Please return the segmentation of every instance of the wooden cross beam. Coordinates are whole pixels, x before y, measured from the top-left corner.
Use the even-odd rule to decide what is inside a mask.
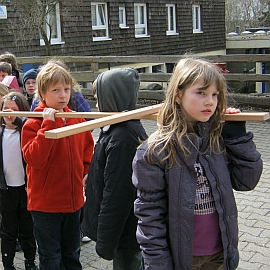
[[[269,113],[267,112],[241,112],[243,113],[233,114],[225,114],[224,116],[224,120],[227,121],[264,121],[269,119]],[[121,116],[124,113],[112,112],[62,112],[60,113],[56,113],[55,116],[57,118],[91,118],[96,119],[105,117],[115,115]],[[20,111],[7,112],[4,112],[0,111],[0,116],[10,116],[33,117],[38,117],[42,118],[44,113],[40,112]],[[157,116],[157,113],[151,113],[153,114],[149,114],[143,115],[139,117],[132,117],[129,119],[137,119],[156,120]],[[136,113],[136,110],[131,111]],[[148,108],[150,107],[145,107]]]
[[[60,112],[55,114],[56,119],[57,118],[92,118],[94,119],[101,118],[114,115],[119,115],[123,113],[119,112]],[[6,112],[4,112],[0,111],[0,116],[11,116],[30,117],[38,117],[42,118],[44,113],[40,112],[20,111]],[[156,120],[157,116],[157,113],[152,113],[154,114],[150,114],[139,117],[139,119]]]
[[[61,113],[56,113],[54,117],[61,118],[102,118],[81,123],[52,130],[45,132],[45,137],[52,139],[57,139],[72,135],[86,131],[95,129],[101,127],[114,124],[132,119],[143,119],[156,120],[157,114],[162,104],[146,107],[131,111],[119,113],[109,112],[75,112],[69,113],[65,112]],[[243,112],[245,113],[231,114],[224,114],[224,121],[264,121],[269,119],[269,112]],[[19,111],[15,112],[0,112],[0,116],[11,116],[34,117],[43,117],[42,112],[24,112]]]
[[[156,113],[161,105],[156,105],[144,108],[112,115],[103,117],[104,118],[94,120],[72,125],[73,126],[67,126],[49,131],[45,131],[45,137],[51,139],[57,139],[76,134],[82,132],[95,129],[101,127],[118,123],[133,119],[140,119],[144,117],[153,117],[156,119],[157,115]],[[269,113],[240,113],[236,114],[225,114],[225,121],[263,121],[269,119]]]
[[[240,112],[242,113],[232,114],[225,114],[224,116],[224,120],[227,121],[264,121],[269,119],[270,117],[269,113],[267,112]]]
[[[45,137],[48,138],[52,139],[56,139],[76,134],[82,132],[95,129],[101,127],[118,123],[133,119],[139,119],[146,115],[157,113],[160,108],[162,104],[157,104],[159,105],[155,105],[134,110],[108,116],[102,118],[89,121],[60,128],[48,131],[45,131]]]

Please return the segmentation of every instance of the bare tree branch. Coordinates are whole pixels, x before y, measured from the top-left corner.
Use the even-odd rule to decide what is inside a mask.
[[[49,19],[49,15],[55,8],[57,3],[61,3],[63,0],[54,1],[56,0],[17,0],[14,5],[14,9],[19,15],[18,20],[15,25],[14,22],[9,24],[9,33],[14,36],[14,42],[16,46],[24,46],[28,44],[34,40],[39,40],[41,37],[44,41],[46,53],[47,55],[51,55],[51,47],[52,27],[52,23]],[[49,31],[49,35],[48,35],[45,27],[48,26]],[[18,31],[18,26],[20,26],[20,31]]]
[[[226,0],[226,9],[225,7],[226,13],[225,17],[226,33],[235,32],[236,26],[240,26],[240,31],[243,31],[249,28],[254,28],[264,26],[265,21],[268,21],[264,18],[269,16],[269,11],[268,7],[270,2],[269,0],[237,0],[239,1],[231,0]]]

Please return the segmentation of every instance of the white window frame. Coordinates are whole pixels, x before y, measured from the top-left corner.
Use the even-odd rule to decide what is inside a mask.
[[[95,31],[104,31],[105,29],[105,35],[103,36],[94,36],[94,33],[93,36],[93,41],[108,40],[109,38],[108,19],[107,3],[97,2],[92,2],[91,5],[91,10],[92,12],[92,8],[95,7],[95,13],[97,17],[96,20],[96,25],[93,24],[93,14],[91,14],[92,18],[92,30],[93,34]],[[102,19],[99,15],[99,7],[101,7],[103,14],[102,13],[103,17]],[[102,23],[102,20],[104,20],[104,23]]]
[[[201,6],[199,5],[192,5],[192,15],[193,29],[193,33],[200,33],[204,32],[202,30],[202,25],[201,10]]]
[[[60,12],[60,8],[59,3],[56,3],[55,7],[56,25],[56,29],[57,37],[55,38],[51,38],[51,45],[58,44],[64,44],[63,40],[62,42],[61,27]],[[50,34],[50,29],[48,25],[46,23],[45,28],[46,26],[46,31],[48,38]],[[40,38],[40,45],[45,45],[43,38]],[[47,14],[47,19],[49,22],[50,18],[50,14]]]
[[[149,37],[148,33],[147,16],[147,7],[145,3],[134,3],[134,14],[135,32],[135,36],[136,38],[141,37]],[[138,33],[138,29],[142,29],[142,33]],[[137,11],[137,18],[136,15],[136,9]]]
[[[166,32],[167,35],[174,35],[178,34],[177,31],[176,9],[176,5],[174,4],[166,4],[167,10],[167,18],[168,30]]]
[[[130,28],[127,26],[126,15],[126,8],[124,6],[120,6],[119,9],[119,26],[121,29],[128,28]]]

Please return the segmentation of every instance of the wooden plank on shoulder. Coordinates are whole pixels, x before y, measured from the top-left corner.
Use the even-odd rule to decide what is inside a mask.
[[[60,112],[55,114],[55,118],[99,118],[107,116],[113,115],[116,113],[110,112]],[[39,117],[42,118],[43,116],[43,112],[38,112],[22,111],[4,112],[0,111],[0,116],[15,116],[39,118]]]
[[[131,111],[121,113],[109,112],[72,112],[56,113],[54,117],[69,118],[102,118],[100,119],[96,119],[91,121],[85,122],[48,131],[45,132],[45,137],[52,139],[57,139],[76,134],[82,132],[95,129],[103,126],[115,124],[120,122],[127,121],[133,119],[142,119],[157,120],[157,114],[162,104],[157,104],[159,105],[155,105]],[[264,121],[269,119],[269,112],[242,112],[244,113],[232,114],[224,114],[224,121]],[[0,116],[12,116],[35,117],[41,117],[43,116],[42,112],[26,112],[18,111],[16,112],[0,112]]]
[[[148,116],[152,117],[156,119],[156,114],[152,114],[160,109],[160,104],[140,109],[113,115],[90,121],[81,123],[52,130],[45,132],[45,137],[51,139],[57,139],[72,135],[105,126],[114,124],[133,119],[139,119],[144,116]],[[232,119],[231,121],[246,121],[247,118],[253,121],[261,121],[269,119],[269,113],[259,113],[259,117],[254,113],[241,113],[237,114],[225,114],[225,120]]]
[[[225,114],[224,116],[224,120],[227,121],[264,121],[269,119],[269,113],[267,112],[240,112],[242,113],[234,114]]]
[[[157,113],[162,105],[163,104],[157,104],[159,105],[155,105],[142,108],[130,111],[112,115],[90,121],[72,125],[48,131],[45,132],[45,137],[51,139],[57,139],[65,137],[90,130],[91,130],[108,125],[110,125],[126,121],[133,119],[137,119],[141,118],[146,115]]]
[[[225,121],[264,121],[269,119],[269,113],[267,112],[241,112],[243,113],[233,114],[225,114],[224,117]],[[55,116],[57,118],[91,118],[95,119],[114,115],[121,115],[124,113],[108,112],[65,112],[61,113],[56,113]],[[0,116],[10,116],[33,117],[43,117],[43,116],[42,112],[15,111],[11,112],[1,112],[0,110]],[[156,120],[157,116],[157,113],[148,113],[150,114],[137,116],[136,114],[131,114],[130,120],[131,119],[137,119]],[[137,110],[132,111],[133,112]],[[147,108],[149,107],[144,107]]]

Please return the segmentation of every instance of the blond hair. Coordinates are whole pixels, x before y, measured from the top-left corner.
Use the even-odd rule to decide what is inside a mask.
[[[175,101],[179,90],[181,90],[184,96],[185,90],[201,79],[205,80],[203,89],[206,89],[215,82],[218,91],[219,91],[217,108],[216,109],[210,120],[213,124],[210,132],[209,147],[211,152],[220,152],[221,149],[219,141],[221,130],[221,123],[226,105],[226,95],[227,88],[225,80],[222,74],[220,74],[216,66],[208,61],[189,57],[180,60],[175,67],[172,75],[170,79],[164,102],[158,114],[157,121],[158,129],[154,135],[155,138],[150,143],[147,150],[149,154],[148,160],[153,163],[152,155],[156,147],[160,146],[159,154],[166,149],[166,156],[161,161],[169,160],[169,168],[176,162],[176,158],[175,141],[183,152],[185,157],[189,156],[189,151],[183,142],[183,138],[189,133],[195,133],[193,124],[191,122],[187,121],[186,114],[180,105]]]
[[[10,92],[7,86],[1,82],[0,83],[0,96],[4,96]]]
[[[71,86],[72,87],[74,83],[74,80],[70,74],[67,70],[65,65],[59,60],[49,60],[46,64],[40,67],[37,77],[36,81],[37,83],[38,95],[40,100],[43,100],[43,96],[47,91],[49,87],[57,84],[58,83],[64,83]]]

